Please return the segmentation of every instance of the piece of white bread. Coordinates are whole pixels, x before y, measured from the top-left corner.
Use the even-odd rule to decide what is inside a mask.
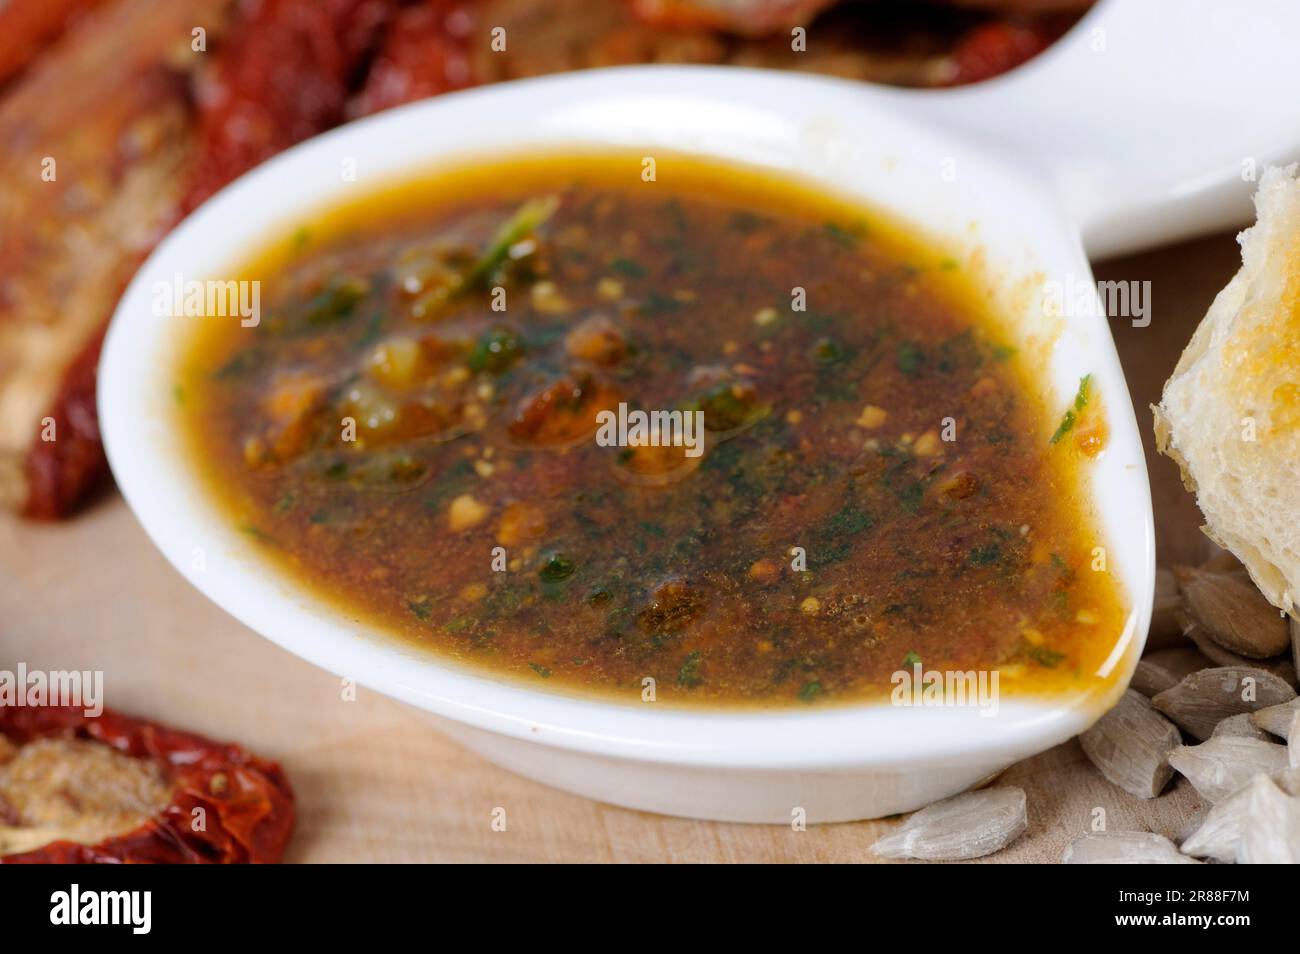
[[[1300,181],[1293,166],[1269,169],[1262,178],[1256,196],[1257,224],[1240,234],[1243,267],[1215,299],[1165,386],[1160,404],[1153,407],[1158,448],[1180,464],[1185,485],[1195,493],[1206,520],[1205,533],[1239,558],[1270,603],[1287,610],[1300,605]]]

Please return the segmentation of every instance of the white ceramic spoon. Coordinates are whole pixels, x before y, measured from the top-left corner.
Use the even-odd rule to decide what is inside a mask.
[[[1241,179],[1242,160],[1282,157],[1300,138],[1300,60],[1289,47],[1300,34],[1300,4],[1277,0],[1238,4],[1116,0],[1095,11],[1058,47],[1013,75],[971,89],[941,92],[900,91],[794,74],[722,68],[636,68],[587,72],[482,89],[413,105],[344,127],[288,151],[222,191],[163,242],[124,294],[103,351],[99,391],[105,442],[120,488],[152,538],[177,569],[231,614],[295,654],[426,711],[441,728],[505,767],[595,798],[654,811],[718,819],[787,823],[798,808],[813,822],[871,817],[910,810],[969,786],[1088,727],[1128,679],[1149,622],[1154,577],[1152,520],[1141,440],[1105,319],[1095,314],[1044,317],[1043,282],[1091,281],[1085,250],[1114,252],[1230,223],[1243,214],[1250,185]],[[407,170],[470,156],[585,145],[628,147],[632,156],[679,149],[789,171],[882,208],[945,241],[968,263],[985,262],[988,286],[1023,341],[1052,344],[1041,382],[1051,401],[1064,408],[1082,374],[1092,373],[1108,410],[1112,442],[1092,474],[1093,494],[1116,574],[1131,598],[1132,611],[1107,666],[1119,679],[1104,698],[1004,699],[995,718],[971,708],[817,707],[758,714],[675,710],[648,704],[617,705],[484,677],[366,631],[269,570],[254,543],[231,528],[198,490],[191,467],[178,452],[171,392],[177,320],[151,314],[152,287],[160,279],[226,277],[249,247],[289,231],[310,211]],[[339,175],[345,160],[358,170],[356,183]]]
[[[1300,160],[1300,98],[1293,93],[1300,78],[1300,4],[1286,0],[1103,0],[1062,40],[1026,65],[992,81],[940,93],[881,91],[907,113],[964,136],[1050,183],[1092,258],[1118,254],[1248,221],[1254,181],[1267,163]]]

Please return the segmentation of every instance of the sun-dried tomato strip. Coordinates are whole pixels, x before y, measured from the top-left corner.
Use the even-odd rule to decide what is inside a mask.
[[[382,45],[366,77],[362,91],[350,110],[353,115],[366,115],[409,102],[476,85],[468,51],[468,39],[475,22],[471,3],[460,0],[421,0],[415,5],[401,10],[388,28]]]
[[[62,34],[69,24],[81,14],[102,2],[102,0],[10,0],[0,4],[0,84],[15,76]]]
[[[42,423],[25,460],[27,496],[23,511],[26,516],[41,519],[58,519],[73,511],[107,482],[109,469],[100,437],[96,404],[97,365],[106,328],[106,324],[87,343],[65,371],[58,391],[46,415],[52,423],[49,429]]]
[[[282,150],[343,121],[345,103],[383,27],[398,9],[398,0],[265,0],[242,3],[215,40],[211,72],[200,81],[196,107],[196,161],[176,220],[240,174]],[[43,440],[39,426],[24,464],[27,495],[22,512],[35,519],[60,519],[76,511],[107,482],[108,466],[100,441],[95,405],[96,370],[104,329],[100,329],[68,366],[53,402],[43,417],[53,418],[55,440]]]
[[[220,45],[212,72],[204,77],[198,93],[198,164],[185,207],[191,210],[231,180],[279,152],[343,121],[349,86],[375,46],[381,30],[398,9],[397,0],[320,0],[310,3],[299,0],[245,0]]]
[[[1063,33],[1063,28],[1055,23],[1035,22],[1020,24],[1009,22],[992,22],[972,28],[958,44],[952,55],[955,70],[948,82],[953,86],[979,82],[1002,74],[1028,61],[1049,47]]]
[[[153,760],[173,786],[171,801],[161,813],[133,832],[89,846],[60,840],[28,852],[0,857],[0,863],[269,863],[279,861],[292,833],[295,815],[293,792],[278,764],[255,757],[236,745],[215,742],[203,737],[110,711],[91,718],[75,707],[10,707],[0,707],[0,733],[18,745],[48,737],[81,738],[103,743],[130,757]]]

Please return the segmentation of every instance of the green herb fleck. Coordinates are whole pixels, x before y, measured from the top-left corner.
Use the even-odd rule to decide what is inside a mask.
[[[507,328],[498,327],[489,330],[481,337],[466,361],[469,367],[474,372],[486,371],[495,374],[506,370],[515,359],[523,353],[519,337]]]
[[[640,311],[643,315],[650,316],[663,314],[675,311],[680,308],[680,303],[673,298],[652,290],[640,306]]]
[[[623,276],[631,278],[642,278],[648,273],[644,266],[634,260],[627,258],[617,258],[610,262],[610,268],[615,272]]]
[[[267,352],[260,349],[246,349],[238,352],[218,369],[214,373],[214,377],[220,380],[228,380],[242,377],[258,370],[267,363]]]
[[[358,304],[369,291],[369,284],[363,279],[352,277],[334,277],[308,301],[305,313],[306,322],[313,327],[334,324],[352,317]]]
[[[896,364],[899,370],[908,377],[916,377],[920,375],[926,362],[926,356],[924,350],[914,342],[904,341],[898,345],[896,353]]]
[[[240,532],[267,544],[278,545],[278,541],[271,535],[257,527],[250,525],[244,525],[239,527]]]
[[[814,568],[820,568],[846,559],[852,551],[852,538],[870,529],[874,523],[872,516],[853,503],[848,503],[840,510],[818,524],[812,537],[812,545],[808,550],[810,562]]]
[[[462,288],[484,288],[506,260],[511,247],[525,238],[553,216],[559,205],[558,197],[552,195],[528,200],[498,228],[487,248],[465,277]]]
[[[815,362],[821,365],[828,365],[841,362],[849,355],[845,348],[833,338],[827,337],[822,337],[815,342],[811,350],[811,354]]]
[[[1090,390],[1091,374],[1085,374],[1081,379],[1072,407],[1065,412],[1057,429],[1050,440],[1050,444],[1056,444],[1072,429],[1077,422],[1079,414],[1087,404]]]
[[[869,529],[873,524],[873,517],[850,502],[823,524],[823,529],[829,534],[834,536],[855,535]]]
[[[824,690],[819,680],[812,680],[805,683],[800,689],[797,695],[799,700],[806,704],[812,704]]]
[[[767,414],[770,408],[760,402],[755,390],[738,387],[730,381],[722,381],[706,391],[686,410],[703,410],[705,427],[712,432],[730,431],[759,419]]]
[[[847,248],[853,248],[867,233],[866,223],[856,222],[846,226],[833,222],[827,222],[824,227],[825,233],[838,243]]]
[[[678,671],[677,678],[677,685],[684,688],[693,688],[702,684],[704,680],[700,673],[701,654],[697,651],[693,651],[686,656]]]
[[[539,575],[543,582],[550,583],[560,582],[568,578],[575,572],[576,566],[572,561],[557,552],[548,558],[539,571]]]
[[[1065,654],[1045,647],[1031,644],[1026,641],[1021,645],[1021,653],[1034,662],[1046,668],[1054,668],[1065,658]]]
[[[903,507],[908,513],[915,514],[919,511],[924,498],[925,486],[920,480],[907,483],[896,493]]]

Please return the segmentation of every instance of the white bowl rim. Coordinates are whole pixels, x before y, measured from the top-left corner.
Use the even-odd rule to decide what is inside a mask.
[[[237,265],[241,244],[262,245],[269,237],[249,223],[323,164],[368,142],[404,143],[410,130],[454,124],[496,110],[514,117],[520,130],[545,119],[545,109],[566,110],[585,96],[708,97],[760,112],[780,95],[870,110],[873,99],[886,104],[893,94],[838,80],[728,67],[626,67],[506,83],[408,105],[331,131],[284,152],[222,190],[167,237],[140,269],[118,306],[102,351],[98,405],[105,447],[118,485],[150,537],[176,569],[225,611],[287,650],[329,671],[438,715],[476,728],[586,753],[655,762],[724,768],[848,769],[865,766],[912,766],[950,760],[1013,760],[1070,737],[1090,725],[1102,710],[1053,700],[1003,699],[997,720],[982,720],[974,709],[923,709],[907,714],[906,731],[900,731],[899,708],[880,704],[760,711],[710,710],[626,704],[532,688],[463,670],[387,639],[361,638],[340,616],[272,572],[218,516],[167,432],[170,415],[158,408],[158,344],[142,346],[154,276],[204,272],[187,266],[199,251]],[[1133,494],[1145,494],[1145,523],[1134,531],[1143,551],[1128,557],[1138,565],[1129,635],[1139,653],[1150,615],[1154,564],[1154,532],[1140,442],[1130,413],[1111,395],[1112,445],[1137,456]],[[1123,378],[1108,330],[1096,357],[1112,380]],[[449,148],[403,158],[407,168],[482,148]],[[206,570],[196,571],[190,559],[195,545],[208,553]],[[282,218],[309,208],[291,201]],[[316,196],[312,206],[328,205],[336,196]]]

